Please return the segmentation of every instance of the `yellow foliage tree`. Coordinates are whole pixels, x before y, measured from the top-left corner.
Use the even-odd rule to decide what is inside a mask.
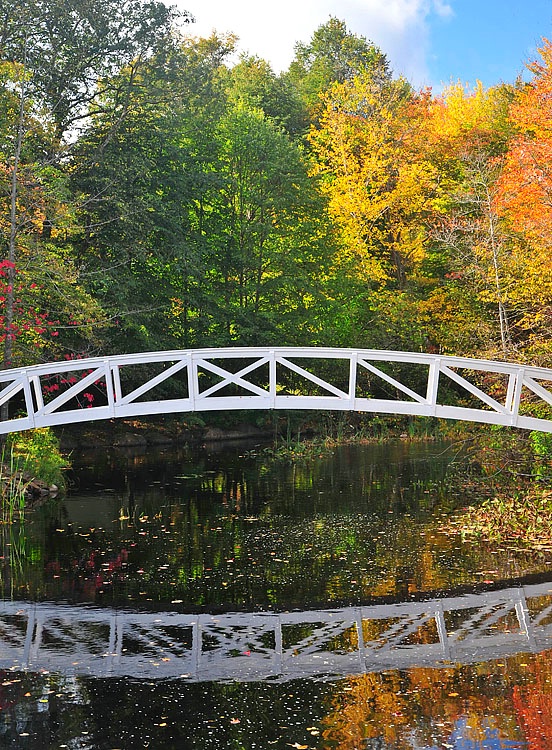
[[[340,230],[342,251],[337,261],[357,278],[375,286],[391,283],[401,288],[405,287],[409,274],[415,270],[424,256],[424,221],[439,191],[437,170],[429,161],[421,158],[415,146],[421,136],[427,97],[416,97],[404,79],[377,85],[368,72],[343,83],[334,85],[325,96],[325,108],[318,127],[311,129],[310,140],[316,160],[313,172],[319,177],[322,191],[327,196],[330,214]]]

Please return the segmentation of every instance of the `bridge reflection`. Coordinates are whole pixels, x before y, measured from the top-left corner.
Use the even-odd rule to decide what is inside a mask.
[[[552,648],[552,583],[543,583],[433,600],[313,611],[274,613],[183,614],[173,611],[149,613],[18,601],[0,603],[0,669],[43,670],[102,677],[127,676],[153,679],[182,678],[192,681],[226,680],[249,681],[269,678],[282,681],[302,677],[324,678],[418,666],[441,667],[485,661],[522,652],[537,652]]]

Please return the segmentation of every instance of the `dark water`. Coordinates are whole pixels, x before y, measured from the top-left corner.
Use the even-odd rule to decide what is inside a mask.
[[[34,512],[19,527],[2,527],[2,584],[5,602],[0,615],[0,748],[86,748],[104,750],[140,748],[330,748],[415,749],[552,748],[552,570],[546,557],[464,543],[440,530],[442,518],[465,501],[448,479],[458,451],[449,444],[399,444],[348,446],[302,463],[276,462],[242,447],[207,446],[197,452],[99,453],[76,457],[71,496]]]

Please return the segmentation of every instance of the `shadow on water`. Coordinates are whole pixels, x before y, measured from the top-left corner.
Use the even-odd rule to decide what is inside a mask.
[[[93,453],[76,457],[71,496],[34,513],[20,529],[3,530],[2,581],[5,601],[0,613],[0,746],[19,748],[286,748],[543,748],[552,731],[552,578],[548,558],[467,544],[440,531],[441,518],[465,501],[445,480],[457,448],[444,443],[347,446],[300,463],[272,460],[257,446],[205,446],[200,450]]]

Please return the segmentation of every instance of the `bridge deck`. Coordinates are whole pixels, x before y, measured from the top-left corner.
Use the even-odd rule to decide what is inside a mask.
[[[550,432],[552,425],[552,370],[511,363],[393,351],[283,347],[279,348],[235,348],[156,352],[73,360],[0,371],[0,406],[7,403],[10,417],[0,423],[0,433],[32,428],[96,420],[157,414],[215,410],[258,409],[318,409],[426,416],[473,421]]]

